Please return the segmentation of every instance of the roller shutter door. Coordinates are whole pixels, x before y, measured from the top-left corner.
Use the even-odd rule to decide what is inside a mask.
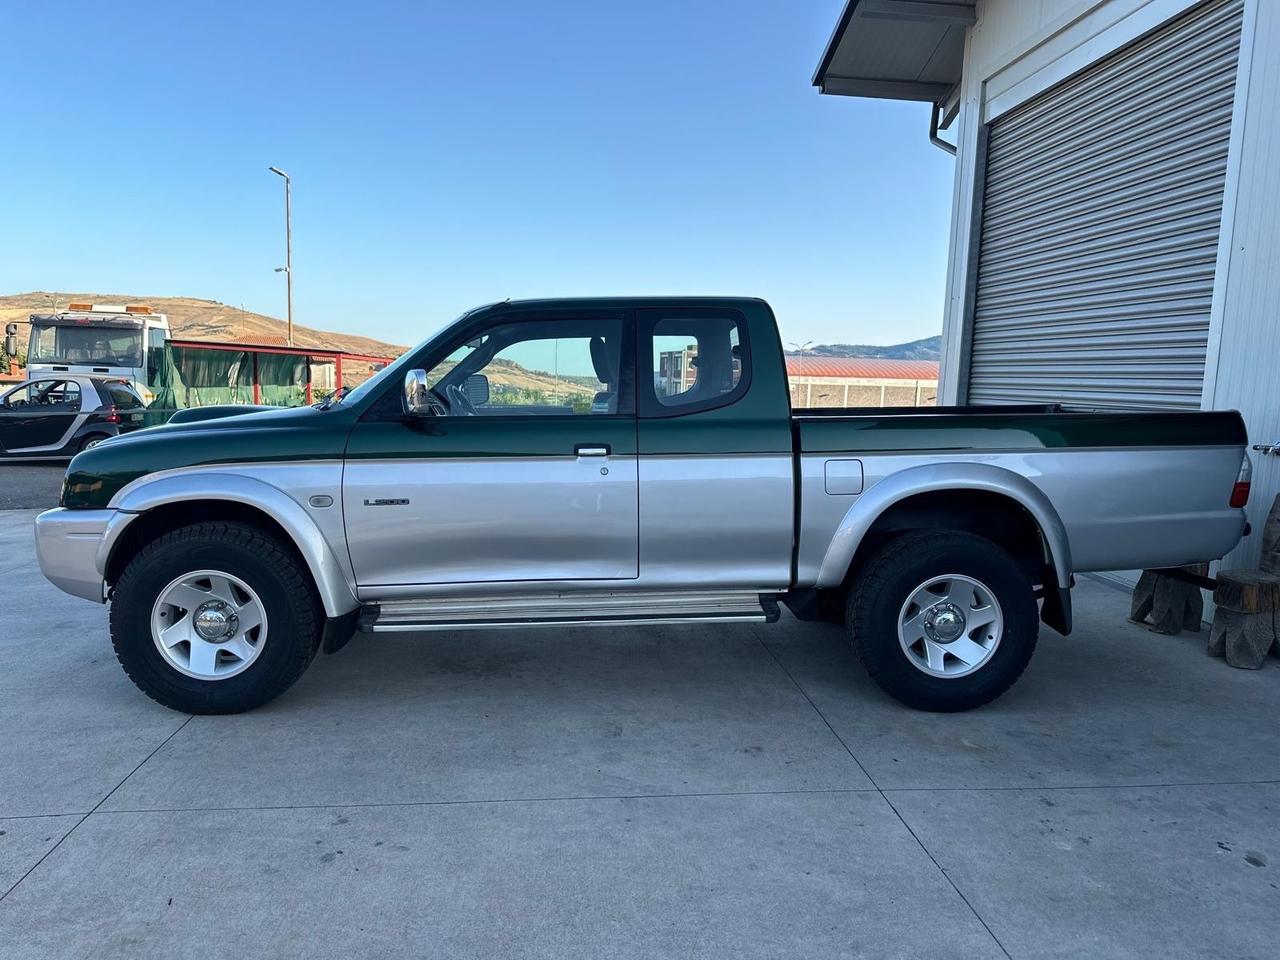
[[[1196,408],[1200,406],[1244,0],[1216,0],[1195,9],[992,122],[989,127],[967,394],[969,403],[1055,401],[1088,408]]]

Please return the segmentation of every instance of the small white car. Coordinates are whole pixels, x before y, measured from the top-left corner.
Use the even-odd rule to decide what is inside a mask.
[[[42,460],[65,459],[106,439],[145,425],[145,402],[126,380],[67,374],[44,375],[0,390],[0,460]]]

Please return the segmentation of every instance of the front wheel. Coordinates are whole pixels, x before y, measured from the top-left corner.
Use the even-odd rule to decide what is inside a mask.
[[[906,534],[889,542],[867,561],[849,596],[846,621],[856,652],[872,678],[892,697],[913,708],[942,712],[962,711],[986,704],[1003,694],[1020,677],[1034,652],[1038,631],[1038,617],[1033,586],[1015,560],[996,544],[968,533],[948,531],[923,531]]]
[[[222,714],[248,711],[277,697],[296,681],[317,651],[322,623],[321,612],[302,561],[280,541],[257,528],[241,523],[206,522],[171,531],[143,548],[124,570],[113,590],[110,623],[113,647],[127,674],[144,693],[171,709],[198,714]]]

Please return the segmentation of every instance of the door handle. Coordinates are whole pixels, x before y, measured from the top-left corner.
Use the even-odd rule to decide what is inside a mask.
[[[1266,455],[1275,452],[1280,452],[1280,441],[1274,444],[1255,444],[1251,447],[1254,451],[1258,451]]]
[[[611,451],[611,447],[606,444],[577,444],[574,448],[575,455],[579,457],[604,457],[609,455]]]

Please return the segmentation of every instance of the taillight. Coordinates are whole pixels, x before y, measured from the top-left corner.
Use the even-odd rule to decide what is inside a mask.
[[[1229,502],[1229,506],[1235,508],[1242,508],[1246,506],[1250,495],[1251,482],[1236,482],[1233,486],[1232,493]]]
[[[1229,500],[1229,506],[1233,508],[1242,508],[1246,506],[1249,499],[1251,487],[1252,464],[1247,454],[1245,454]]]
[[[115,405],[111,405],[105,408],[106,412],[105,422],[112,424],[117,424],[121,423],[121,418]]]

